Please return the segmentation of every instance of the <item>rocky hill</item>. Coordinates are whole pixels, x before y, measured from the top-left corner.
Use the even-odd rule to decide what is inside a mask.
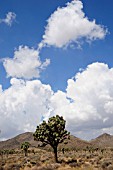
[[[106,134],[103,134],[96,138],[88,142],[89,141],[82,140],[76,137],[71,135],[70,139],[67,144],[64,143],[59,145],[59,147],[60,149],[64,147],[64,148],[73,150],[78,149],[86,148],[87,146],[90,147],[90,146],[97,147],[102,147],[100,148],[109,147],[113,147],[113,136],[105,133]],[[40,144],[40,142],[34,141],[33,134],[32,132],[27,132],[22,134],[21,134],[13,138],[9,139],[5,141],[1,141],[0,144],[0,149],[11,149],[20,148],[21,144],[26,141],[30,143],[31,145],[31,147],[38,147]],[[52,147],[47,146],[44,148],[49,149]]]
[[[96,138],[90,141],[91,144],[95,146],[104,148],[105,147],[113,147],[113,135],[112,135],[105,133]]]
[[[27,132],[22,134],[21,134],[13,138],[9,139],[5,141],[1,141],[0,144],[0,149],[9,149],[20,148],[21,144],[26,141],[28,141],[31,145],[32,146],[37,146],[38,144],[35,140],[34,142],[33,133],[31,132]]]
[[[37,147],[40,143],[41,142],[34,141],[33,134],[32,132],[27,132],[22,134],[21,134],[11,139],[9,139],[5,141],[1,141],[0,144],[0,149],[11,149],[20,148],[21,144],[26,141],[30,143],[31,145],[31,147]],[[60,144],[59,148],[65,147],[66,148],[71,149],[84,148],[91,145],[89,142],[85,141],[71,135],[70,140],[69,139],[67,144]],[[49,146],[46,146],[46,148],[49,148]]]

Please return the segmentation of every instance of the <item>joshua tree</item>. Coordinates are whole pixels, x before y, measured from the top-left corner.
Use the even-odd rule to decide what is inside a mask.
[[[48,122],[44,121],[38,126],[37,127],[35,133],[33,134],[34,138],[34,140],[41,141],[44,146],[48,144],[53,148],[54,153],[55,157],[55,161],[58,162],[57,155],[57,150],[58,144],[63,142],[65,139],[69,139],[70,135],[69,135],[70,133],[65,130],[65,125],[66,121],[64,120],[62,116],[56,115],[56,117],[54,116],[50,118],[49,118]]]
[[[29,146],[30,146],[29,142],[23,142],[21,145],[21,149],[23,149],[25,153],[25,156],[27,156]]]

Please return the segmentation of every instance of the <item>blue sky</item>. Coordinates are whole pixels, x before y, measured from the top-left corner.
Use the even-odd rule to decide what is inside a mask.
[[[113,11],[113,4],[112,0],[108,3],[104,0],[100,2],[97,0],[88,1],[84,0],[80,1],[76,0],[71,1],[67,0],[26,0],[28,1],[23,0],[17,1],[13,0],[3,1],[0,0],[0,60],[1,58],[0,66],[1,74],[0,78],[1,90],[1,97],[0,102],[4,104],[4,105],[0,112],[0,116],[3,116],[3,120],[4,124],[8,124],[6,118],[10,118],[10,122],[12,122],[11,133],[8,131],[10,124],[5,129],[1,123],[1,139],[5,139],[15,135],[24,131],[32,131],[36,125],[40,122],[42,116],[46,118],[52,115],[59,114],[63,115],[67,121],[69,130],[74,134],[82,138],[90,139],[91,138],[105,131],[111,133],[113,132],[110,120],[112,117],[112,104],[113,96],[111,74],[113,66],[113,25],[112,21]],[[36,85],[36,88],[40,87],[35,96],[34,95],[27,101],[28,90],[27,86],[28,82],[32,84],[32,90]],[[95,96],[100,90],[101,87],[104,94],[104,90],[108,94],[105,99],[100,100],[101,97],[96,96],[91,99],[87,96],[93,96],[92,92],[95,91]],[[20,125],[23,112],[27,114],[26,126],[24,127]],[[80,105],[79,102],[83,102],[83,99],[87,101],[84,110],[79,109]],[[85,126],[88,122],[94,121],[95,120],[94,128],[89,122],[89,126]],[[73,106],[69,102],[67,98],[74,99]],[[15,130],[15,125],[14,121],[18,117],[17,129]],[[35,104],[29,108],[28,106],[33,99]],[[99,80],[104,84],[95,87]],[[72,112],[66,113],[64,106],[69,110],[72,109]],[[106,78],[98,77],[98,75],[103,75],[107,73]],[[26,94],[20,95],[20,90],[26,91]],[[100,108],[98,105],[104,101],[104,105]],[[91,92],[90,93],[85,91],[85,89],[89,88]],[[37,103],[41,97],[43,103]],[[86,109],[87,107],[94,111],[93,113]],[[30,123],[30,116],[34,117],[34,118]],[[78,83],[81,88],[78,92]],[[12,109],[8,112],[10,104]],[[72,114],[73,116],[69,118],[68,114]],[[86,100],[81,94],[86,95]],[[40,42],[42,46],[38,49]],[[86,75],[91,76],[89,80]],[[37,115],[37,121],[33,122],[35,119]],[[63,108],[58,109],[62,104]],[[15,99],[16,103],[14,103],[13,96]],[[35,108],[40,114],[36,113]],[[72,95],[75,91],[75,97]],[[9,13],[11,18],[8,19]],[[105,109],[103,114],[100,113]],[[58,102],[61,98],[62,102]],[[45,109],[42,105],[46,105]],[[86,133],[89,129],[90,133]],[[83,77],[85,82],[83,82],[82,77]],[[43,99],[44,94],[46,99]],[[86,130],[81,130],[85,127]],[[92,81],[94,84],[90,85]],[[76,108],[77,109],[77,115],[76,116]],[[88,83],[85,88],[86,82]],[[43,88],[44,92],[40,89]],[[30,111],[32,111],[33,116],[30,112]],[[77,120],[77,124],[75,127],[76,122]],[[93,131],[93,136],[91,135]]]
[[[41,53],[41,58],[45,58],[47,57],[51,58],[51,64],[45,71],[40,79],[45,83],[49,83],[55,91],[59,89],[63,90],[66,86],[67,79],[75,75],[76,72],[78,72],[79,68],[85,68],[89,64],[96,61],[108,63],[109,66],[112,67],[112,56],[113,52],[112,45],[112,38],[111,33],[112,35],[113,26],[111,18],[112,14],[112,8],[113,2],[108,3],[104,0],[102,4],[97,1],[98,0],[89,2],[84,0],[84,9],[86,16],[92,20],[96,19],[97,23],[104,25],[108,28],[110,34],[108,34],[104,40],[100,41],[97,40],[90,45],[83,43],[82,50],[74,49],[67,48],[66,50],[62,49],[57,49],[53,47],[48,48],[44,48]],[[8,25],[2,24],[0,26],[0,49],[1,53],[0,56],[1,58],[6,57],[13,57],[14,49],[21,45],[27,45],[30,47],[37,47],[37,45],[41,40],[42,36],[44,33],[44,29],[47,23],[46,21],[53,12],[60,6],[65,6],[66,1],[51,0],[49,1],[35,1],[37,0],[32,1],[28,0],[29,1],[21,1],[17,2],[13,1],[7,1],[7,6],[5,1],[0,2],[1,8],[1,18],[4,18],[8,11],[13,11],[17,15],[16,20],[11,27],[6,26]],[[1,64],[2,73],[0,81],[3,84],[4,88],[7,87],[8,80],[5,78],[4,71]],[[54,76],[56,73],[57,81]]]

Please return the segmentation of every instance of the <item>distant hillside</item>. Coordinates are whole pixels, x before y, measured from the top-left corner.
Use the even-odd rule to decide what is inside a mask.
[[[40,142],[34,141],[33,134],[32,132],[27,132],[22,134],[21,134],[11,139],[4,141],[0,142],[0,149],[7,149],[20,148],[21,143],[25,142],[23,141],[28,141],[31,145],[32,146],[37,147]],[[62,147],[70,149],[83,148],[87,147],[85,146],[90,146],[91,144],[89,142],[85,141],[73,136],[71,136],[70,139],[67,144],[60,144],[60,146],[58,147],[62,148]],[[48,148],[48,147],[49,146],[45,147]]]
[[[89,143],[91,142],[86,141],[71,135],[70,137],[70,141],[69,139],[68,142],[65,146],[63,143],[63,147],[71,149],[80,149],[88,147],[86,146],[90,146],[93,145]],[[65,143],[65,142],[64,141],[64,143]]]
[[[91,140],[90,142],[83,140],[80,139],[76,137],[71,135],[70,139],[67,144],[60,144],[59,148],[63,148],[63,147],[67,149],[67,148],[70,149],[79,149],[88,147],[86,146],[102,147],[102,148],[105,147],[113,147],[113,136],[105,133],[105,134],[100,135],[100,136],[95,139]],[[28,132],[21,134],[11,139],[5,141],[1,141],[0,144],[0,149],[11,149],[20,148],[21,144],[22,143],[26,141],[28,141],[31,145],[31,147],[39,147],[37,146],[41,143],[40,142],[34,141],[33,134],[32,132]],[[46,146],[46,149],[51,148],[48,146]]]
[[[113,135],[112,135],[105,133],[101,135],[95,139],[91,140],[90,142],[91,144],[96,146],[99,147],[113,147]]]
[[[21,134],[13,138],[9,139],[5,141],[1,141],[0,144],[0,149],[11,149],[20,148],[21,143],[25,142],[23,141],[28,141],[31,145],[32,146],[37,146],[38,144],[38,142],[34,141],[33,134],[32,132],[28,132]]]

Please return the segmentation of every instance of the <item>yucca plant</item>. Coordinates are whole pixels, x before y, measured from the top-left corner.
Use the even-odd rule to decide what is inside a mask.
[[[57,153],[58,144],[62,143],[65,139],[69,139],[70,135],[70,133],[65,130],[65,125],[66,121],[64,120],[62,116],[57,115],[55,116],[54,116],[50,118],[49,118],[48,122],[44,121],[38,126],[37,127],[35,133],[33,134],[34,138],[34,140],[41,141],[44,146],[48,144],[53,148],[54,153],[55,157],[55,161],[58,162]]]
[[[30,144],[29,142],[23,142],[21,145],[21,150],[22,148],[25,154],[26,157],[28,153],[28,151]]]

